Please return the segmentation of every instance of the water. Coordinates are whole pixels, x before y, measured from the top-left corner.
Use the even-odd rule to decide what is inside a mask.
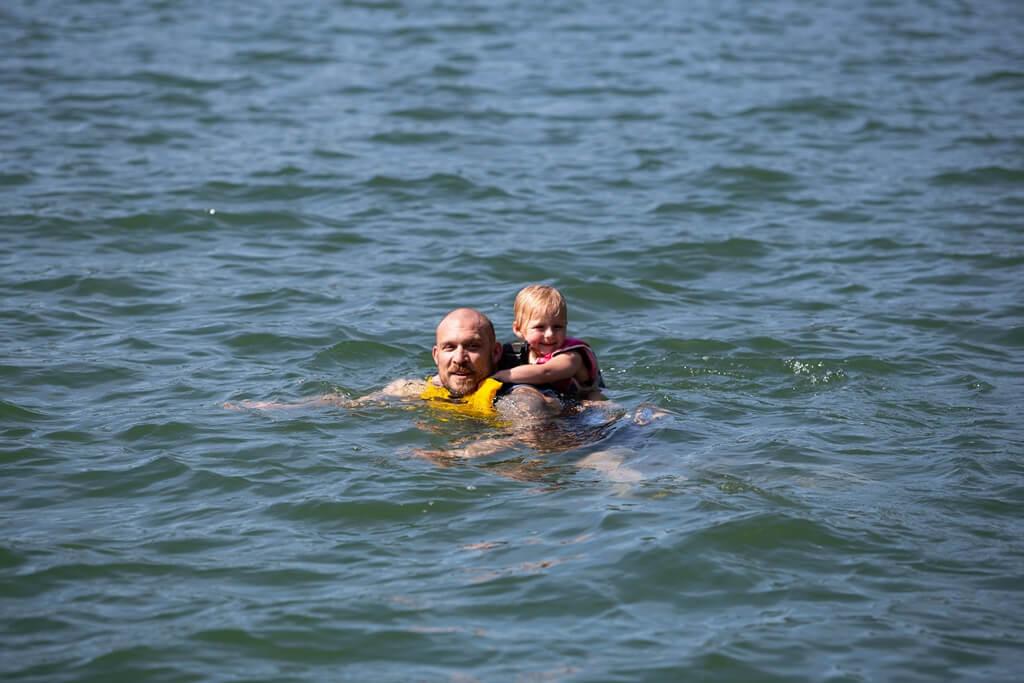
[[[0,11],[2,238],[0,580],[0,673],[10,681],[589,680],[1015,680],[1024,664],[1021,527],[1024,256],[1024,12],[1018,2],[743,3],[430,2],[84,3],[15,0]],[[595,346],[615,401],[626,411],[648,401],[671,413],[647,428],[621,420],[562,450],[523,443],[481,460],[439,467],[412,452],[493,434],[493,427],[395,407],[248,412],[222,410],[224,400],[294,401],[333,390],[353,396],[429,371],[433,325],[453,306],[481,307],[509,339],[514,292],[533,281],[558,285],[570,301],[570,332]]]

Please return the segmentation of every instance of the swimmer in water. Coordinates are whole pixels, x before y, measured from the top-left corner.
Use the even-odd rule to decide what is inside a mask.
[[[518,444],[539,444],[538,439],[556,416],[579,413],[579,403],[568,410],[561,400],[528,384],[507,384],[492,378],[503,347],[497,340],[492,323],[486,315],[472,308],[459,308],[446,315],[437,326],[432,354],[437,373],[426,379],[397,379],[378,391],[354,400],[337,395],[329,395],[299,404],[287,405],[277,403],[244,401],[239,405],[225,403],[224,408],[270,409],[316,405],[340,405],[353,408],[394,399],[425,401],[432,407],[459,412],[473,417],[493,417],[506,422],[511,428],[511,436],[481,438],[462,447],[439,451],[415,450],[417,454],[441,464],[460,458],[473,458],[492,454]],[[592,405],[604,405],[613,408],[602,421],[609,423],[623,414],[609,401],[594,401]]]
[[[437,373],[426,379],[397,379],[378,391],[354,400],[335,395],[327,395],[299,405],[340,405],[351,407],[394,399],[419,399],[437,407],[480,417],[492,416],[507,420],[514,425],[528,424],[549,419],[562,413],[563,407],[559,400],[526,384],[508,385],[491,378],[502,352],[502,346],[496,339],[493,325],[488,317],[475,309],[459,308],[448,313],[438,325],[432,353]],[[223,407],[260,409],[286,407],[276,403],[244,401],[239,405],[227,403]]]

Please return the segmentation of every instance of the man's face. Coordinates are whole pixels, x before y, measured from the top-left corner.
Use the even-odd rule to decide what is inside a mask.
[[[437,365],[439,381],[456,397],[472,394],[486,378],[490,376],[501,353],[501,347],[490,333],[486,322],[468,313],[463,315],[453,314],[442,321],[437,330],[437,342],[433,349],[433,357]]]

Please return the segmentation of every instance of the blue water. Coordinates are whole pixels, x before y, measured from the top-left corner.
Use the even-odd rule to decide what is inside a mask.
[[[1009,0],[872,2],[425,2],[57,2],[14,0],[0,9],[0,295],[0,629],[0,678],[13,681],[599,680],[848,681],[1016,680],[1024,666],[1024,555],[1022,551],[1024,274],[1024,5]],[[435,323],[456,305],[484,309],[509,341],[514,293],[536,281],[558,286],[569,301],[569,333],[590,341],[602,364],[616,421],[559,420],[540,435],[475,460],[436,463],[416,455],[501,435],[501,427],[402,405],[234,411],[221,404],[248,400],[293,403],[332,391],[356,398],[396,378],[427,375]],[[644,402],[668,412],[646,427],[627,419]]]

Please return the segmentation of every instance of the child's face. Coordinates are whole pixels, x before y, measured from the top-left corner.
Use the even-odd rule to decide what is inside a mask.
[[[515,334],[526,341],[532,354],[538,357],[546,355],[562,346],[566,338],[566,319],[553,312],[536,311],[529,315],[524,327],[514,326],[513,330]]]

